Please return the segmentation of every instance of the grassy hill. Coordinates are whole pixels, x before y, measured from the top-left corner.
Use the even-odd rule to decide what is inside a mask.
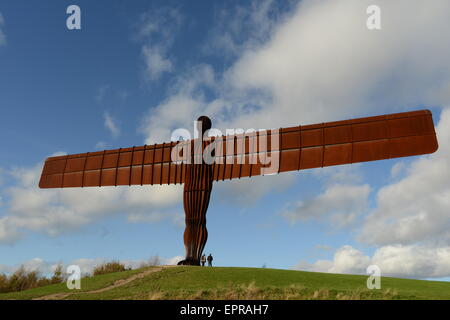
[[[152,267],[85,278],[81,282],[82,290],[68,290],[64,283],[13,293],[0,294],[0,299],[133,299],[450,299],[450,282],[427,281],[381,277],[381,290],[367,290],[366,285],[367,276],[348,275],[259,268],[205,267],[176,266],[168,267]]]

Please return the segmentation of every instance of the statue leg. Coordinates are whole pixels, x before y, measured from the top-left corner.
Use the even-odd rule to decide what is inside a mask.
[[[186,258],[178,264],[185,265],[200,265],[200,259],[207,240],[206,215],[212,189],[213,174],[211,165],[201,164],[194,164],[187,168],[186,177],[184,188],[184,194],[183,198],[184,202],[185,218],[186,227],[184,234],[184,241],[186,252]]]

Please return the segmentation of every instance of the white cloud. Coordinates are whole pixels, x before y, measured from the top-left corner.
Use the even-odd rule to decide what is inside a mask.
[[[6,43],[6,36],[2,29],[5,23],[5,21],[1,12],[0,13],[0,46],[5,45]]]
[[[103,258],[93,258],[95,259],[87,258],[80,258],[72,261],[69,265],[75,265],[79,266],[82,273],[83,274],[92,274],[93,271],[95,267],[104,263],[105,263],[110,260]]]
[[[25,270],[30,271],[39,271],[43,273],[49,273],[53,271],[55,267],[55,265],[51,263],[47,262],[40,258],[34,258],[32,259],[27,261],[23,263]]]
[[[353,185],[360,184],[363,180],[361,169],[361,164],[357,163],[355,164],[351,164],[318,168],[313,169],[304,173],[308,172],[328,185],[333,184],[349,184]]]
[[[414,245],[403,246],[401,245],[391,245],[378,248],[371,258],[360,251],[350,246],[346,245],[336,250],[333,260],[319,260],[313,263],[303,261],[296,265],[293,269],[333,273],[366,274],[368,265],[376,265],[380,268],[382,276],[404,277],[411,278],[441,278],[450,276],[450,247],[430,247]]]
[[[324,218],[336,227],[344,227],[354,222],[356,218],[364,213],[367,209],[367,204],[370,191],[369,185],[356,185],[332,184],[325,189],[324,192],[314,198],[300,201],[295,204],[290,206],[287,210],[281,213],[292,225],[298,221],[302,221],[314,219],[318,219],[323,220]]]
[[[216,54],[223,58],[224,55],[234,56],[238,56],[244,51],[254,49],[267,41],[272,31],[282,19],[286,18],[286,14],[292,11],[292,7],[293,3],[286,2],[280,3],[273,0],[264,0],[262,1],[252,1],[244,6],[240,4],[232,7],[227,7],[226,5],[215,13],[215,24],[209,34],[203,49],[206,53],[211,53]],[[289,6],[282,11],[278,6]]]
[[[120,135],[121,131],[119,127],[113,117],[107,112],[105,112],[104,115],[104,124],[105,126],[110,132],[113,137],[116,138]]]
[[[170,72],[174,69],[171,61],[163,56],[163,51],[159,48],[153,48],[145,45],[142,49],[142,54],[144,58],[144,61],[146,65],[146,72],[150,80],[154,81],[155,80],[159,79],[162,74],[166,72]]]
[[[3,217],[1,218],[0,219],[0,243],[3,244],[13,244],[22,238],[22,236],[12,222],[10,217]]]
[[[138,25],[138,38],[145,39],[145,38],[156,37],[161,42],[165,43],[169,42],[169,43],[173,42],[175,36],[174,33],[181,25],[184,20],[183,16],[177,8],[173,7],[157,7],[141,14]]]
[[[105,217],[118,214],[125,214],[130,222],[139,221],[155,222],[165,219],[170,219],[179,225],[180,208],[178,208],[182,198],[182,189],[179,185],[175,186],[145,186],[90,188],[68,189],[41,189],[37,187],[42,167],[41,164],[29,169],[22,168],[13,170],[12,175],[17,181],[13,186],[5,189],[9,199],[5,214],[0,220],[0,243],[13,243],[20,238],[24,230],[30,230],[50,235],[55,235],[76,229]],[[142,217],[138,221],[136,216]]]
[[[167,53],[174,41],[176,35],[184,19],[177,8],[164,7],[151,10],[141,15],[138,25],[137,40],[145,43],[142,48],[142,54],[146,69],[145,73],[148,79],[152,81],[156,81],[165,73],[173,72],[174,64],[169,57]]]
[[[294,269],[312,271],[320,272],[337,273],[364,274],[367,268],[370,264],[370,258],[359,251],[350,246],[347,245],[340,248],[335,252],[334,257],[332,261],[328,260],[319,260],[313,263],[312,264],[304,261],[302,261],[294,267]]]
[[[177,256],[170,258],[162,260],[164,261],[164,264],[169,265],[177,265],[178,262],[184,259],[184,257],[180,256]]]
[[[391,176],[392,178],[396,178],[400,176],[404,173],[407,166],[405,162],[403,161],[399,161],[393,165],[391,169]]]
[[[417,242],[441,242],[450,243],[450,125],[450,109],[444,109],[441,114],[441,118],[437,127],[437,134],[440,147],[436,153],[416,159],[405,169],[406,175],[400,180],[385,186],[378,191],[376,207],[366,219],[359,237],[360,241],[375,245],[398,244],[411,244]]]
[[[393,276],[423,278],[429,278],[450,277],[450,247],[428,247],[413,245],[404,246],[398,245],[391,245],[378,248],[372,258],[372,263],[378,265],[384,274]]]
[[[250,178],[245,178],[222,182],[218,182],[214,184],[215,192],[220,195],[220,200],[228,203],[232,203],[247,206],[255,204],[260,199],[275,189],[278,192],[282,192],[295,182],[295,176],[297,172],[288,174],[265,176],[258,176]]]
[[[218,108],[222,108],[222,102],[219,100],[206,105],[204,94],[197,89],[204,86],[213,87],[215,79],[214,70],[208,65],[196,65],[191,68],[192,74],[178,76],[171,90],[172,94],[168,98],[158,105],[150,109],[144,119],[140,129],[146,136],[146,143],[149,144],[170,140],[172,130],[179,128],[187,128],[193,135],[193,123],[200,115],[212,113],[211,109]]]
[[[316,1],[300,1],[296,14],[276,29],[269,42],[257,49],[246,51],[239,60],[229,71],[227,77],[240,89],[262,89],[270,93],[273,100],[259,110],[243,117],[239,121],[243,123],[255,122],[268,126],[274,123],[292,125],[292,118],[301,123],[312,123],[352,117],[356,114],[379,113],[392,110],[392,105],[406,106],[427,100],[427,93],[449,81],[450,43],[442,40],[450,35],[450,23],[444,12],[448,12],[450,5],[447,1],[436,1],[431,5],[418,1]],[[365,25],[367,5],[377,3],[382,8],[383,30],[370,32]],[[440,76],[442,81],[433,81]]]
[[[36,271],[43,275],[48,275],[52,274],[59,263],[55,263],[44,260],[40,258],[33,258],[26,261],[19,265],[6,265],[0,264],[0,274],[10,274],[14,272],[22,266],[26,271]]]
[[[94,148],[97,150],[102,150],[107,149],[108,145],[107,143],[103,141],[98,141],[100,142],[97,142]]]

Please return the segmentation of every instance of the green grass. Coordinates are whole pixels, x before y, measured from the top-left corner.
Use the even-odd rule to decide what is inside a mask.
[[[77,292],[82,292],[100,289],[107,286],[112,284],[116,281],[122,279],[128,278],[130,276],[143,271],[143,269],[135,269],[137,270],[132,270],[107,274],[84,278],[81,281],[81,289]],[[0,293],[0,300],[11,299],[31,299],[40,297],[52,294],[61,293],[70,293],[74,291],[67,289],[66,282],[63,283],[55,284],[22,291],[18,292],[4,293]]]
[[[82,284],[83,290],[69,296],[68,299],[450,299],[450,283],[446,282],[415,280],[383,277],[381,281],[382,290],[367,290],[366,285],[367,276],[319,273],[288,270],[251,268],[199,267],[180,266],[153,273],[122,286],[96,294],[86,293],[86,291],[98,289],[108,285],[119,279],[127,277],[142,270],[138,270],[109,274],[83,279]],[[11,294],[0,294],[0,299],[28,299],[49,294],[70,291],[65,288],[65,284],[59,284]]]

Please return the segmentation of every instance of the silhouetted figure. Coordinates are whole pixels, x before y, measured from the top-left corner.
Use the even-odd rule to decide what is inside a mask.
[[[213,258],[211,254],[209,254],[209,256],[207,258],[208,262],[208,266],[212,267],[212,264]]]
[[[201,262],[202,266],[205,266],[206,261],[206,257],[204,253],[201,258]]]

